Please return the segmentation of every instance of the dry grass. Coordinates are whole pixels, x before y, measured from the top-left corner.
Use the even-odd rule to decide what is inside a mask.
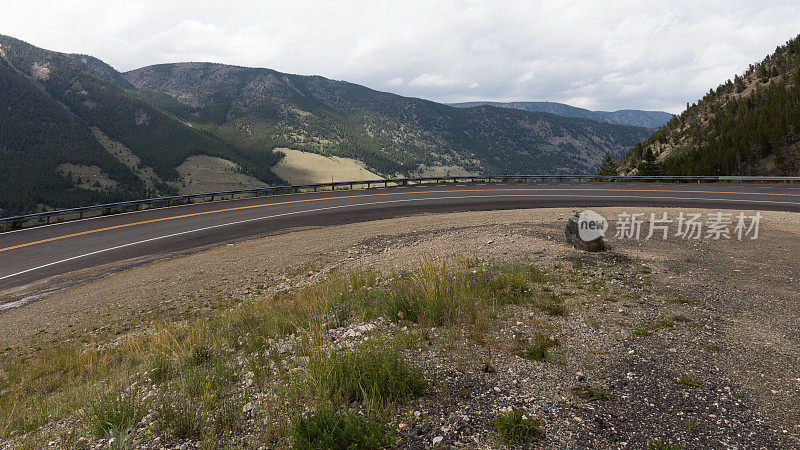
[[[239,426],[242,405],[249,401],[240,381],[249,370],[257,388],[274,390],[275,383],[293,387],[279,394],[295,409],[267,408],[266,417],[290,416],[303,408],[318,410],[332,408],[333,413],[324,416],[337,423],[357,419],[346,414],[353,400],[367,409],[367,414],[378,418],[392,405],[421,394],[425,385],[421,373],[406,361],[403,351],[418,344],[415,334],[398,334],[348,349],[332,350],[328,330],[381,317],[424,329],[437,326],[469,329],[478,334],[487,330],[507,305],[527,305],[557,316],[566,313],[561,300],[545,284],[558,281],[560,277],[526,265],[485,266],[473,261],[451,261],[423,257],[410,273],[401,271],[386,278],[370,271],[333,275],[323,282],[287,293],[259,299],[204,318],[158,325],[144,334],[127,337],[108,347],[68,345],[45,350],[34,358],[7,362],[0,378],[0,440],[33,432],[48,422],[73,415],[84,406],[89,413],[78,418],[78,429],[96,435],[126,436],[146,410],[158,411],[158,419],[148,432],[166,436],[193,437],[212,444],[216,435]],[[291,374],[282,371],[276,344],[290,336],[298,338],[303,347],[296,351],[310,358],[302,371]],[[292,424],[284,423],[263,433],[266,443],[289,436]],[[147,389],[157,395],[142,396]]]
[[[324,183],[334,181],[382,180],[382,177],[366,169],[361,161],[333,156],[325,156],[313,153],[287,149],[277,149],[285,155],[272,169],[274,173],[291,184],[301,184]]]

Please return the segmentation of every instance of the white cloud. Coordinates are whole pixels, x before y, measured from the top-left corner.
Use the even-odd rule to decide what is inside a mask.
[[[404,79],[401,77],[396,77],[385,82],[386,86],[397,87],[402,86]]]
[[[435,73],[424,73],[411,80],[409,86],[426,88],[435,87],[439,88],[453,86],[458,84],[458,80],[447,78],[441,74]]]
[[[221,2],[178,0],[44,0],[37,2],[7,2],[0,17],[0,31],[53,50],[93,54],[122,70],[163,62],[198,60],[271,68],[292,73],[317,74],[440,101],[493,100],[554,100],[597,109],[640,108],[679,111],[683,106],[774,50],[778,45],[800,33],[800,4],[795,0],[628,1],[614,0],[525,1],[521,0],[362,1],[342,0],[337,2],[232,0]]]

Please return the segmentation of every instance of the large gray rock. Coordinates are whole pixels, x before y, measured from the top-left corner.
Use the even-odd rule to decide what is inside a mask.
[[[589,241],[584,241],[581,237],[579,231],[579,217],[577,213],[573,213],[569,218],[565,230],[566,241],[576,249],[591,252],[599,252],[607,249],[602,236]]]

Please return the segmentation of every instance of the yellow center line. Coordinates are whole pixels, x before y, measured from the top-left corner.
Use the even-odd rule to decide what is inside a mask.
[[[39,240],[3,248],[0,248],[0,252],[3,252],[25,247],[74,237],[134,226],[218,213],[244,210],[263,207],[310,202],[341,199],[397,195],[412,195],[418,192],[405,192],[377,193],[295,200],[267,203],[229,208],[165,217],[83,231]],[[622,189],[600,188],[589,189],[585,188],[493,188],[491,189],[454,189],[427,191],[423,193],[427,195],[434,193],[473,192],[522,191],[539,191],[552,192],[556,191],[627,192],[659,192],[682,193],[704,193],[719,194],[752,195],[787,196],[800,197],[800,194],[778,193],[763,193],[724,191],[692,190],[650,189]]]

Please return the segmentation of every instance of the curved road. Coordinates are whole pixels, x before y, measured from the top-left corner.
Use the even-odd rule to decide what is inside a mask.
[[[324,226],[434,212],[552,207],[644,206],[747,210],[776,210],[800,212],[800,187],[795,184],[686,184],[612,183],[539,183],[533,184],[490,184],[432,185],[307,193],[204,203],[107,216],[0,233],[0,291],[68,272],[132,258],[191,249],[302,226]]]

